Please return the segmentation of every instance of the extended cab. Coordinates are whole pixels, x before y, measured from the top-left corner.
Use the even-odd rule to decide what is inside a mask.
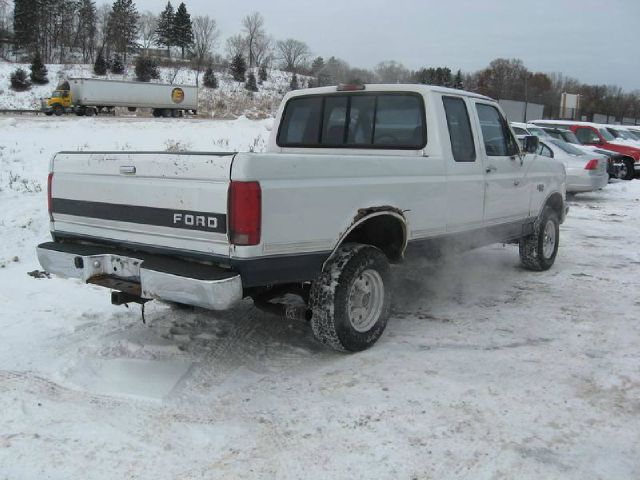
[[[422,85],[360,85],[299,90],[286,95],[278,112],[267,153],[61,152],[52,158],[48,191],[52,241],[37,246],[38,258],[46,271],[110,288],[114,304],[160,299],[212,309],[228,309],[247,296],[263,309],[310,320],[316,339],[338,350],[357,351],[372,345],[383,333],[391,308],[390,263],[400,261],[411,252],[424,253],[442,247],[470,248],[497,242],[518,243],[521,261],[528,269],[545,270],[553,265],[559,245],[559,226],[565,219],[565,170],[561,163],[535,154],[538,137],[526,137],[522,152],[498,105],[490,98],[463,91]],[[304,306],[279,305],[275,300],[291,293],[301,296]]]

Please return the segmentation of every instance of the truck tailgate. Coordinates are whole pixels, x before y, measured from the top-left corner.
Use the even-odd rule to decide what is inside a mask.
[[[133,245],[159,247],[203,254],[229,257],[229,244],[227,234],[227,196],[233,153],[208,153],[204,154],[163,152],[60,152],[52,159],[51,199],[52,229],[57,235],[109,241]]]

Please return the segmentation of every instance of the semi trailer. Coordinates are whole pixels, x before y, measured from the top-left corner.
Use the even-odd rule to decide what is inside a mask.
[[[98,79],[76,78],[69,78],[57,87],[50,98],[42,100],[42,109],[46,115],[61,115],[67,113],[74,113],[80,116],[90,116],[104,112],[113,112],[116,107],[124,107],[134,112],[139,108],[150,108],[154,117],[175,117],[182,116],[186,113],[197,113],[198,89],[194,86]]]

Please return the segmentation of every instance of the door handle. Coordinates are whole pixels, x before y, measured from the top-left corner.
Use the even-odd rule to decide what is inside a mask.
[[[120,174],[135,174],[136,172],[136,167],[134,166],[120,166]]]
[[[497,171],[497,167],[493,166],[494,165],[490,165],[486,167],[485,172],[488,173],[494,172]]]

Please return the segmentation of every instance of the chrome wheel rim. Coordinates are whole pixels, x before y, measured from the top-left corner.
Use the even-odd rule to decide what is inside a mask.
[[[627,163],[623,164],[622,164],[619,170],[619,174],[617,178],[622,179],[626,178],[628,172],[626,164]]]
[[[384,303],[384,283],[380,274],[376,270],[368,269],[362,272],[353,282],[349,292],[347,309],[350,323],[355,330],[361,333],[368,332],[376,323],[381,315]]]
[[[555,248],[556,242],[556,231],[554,222],[552,220],[548,220],[545,226],[543,234],[543,254],[545,258],[549,259],[553,254]]]

